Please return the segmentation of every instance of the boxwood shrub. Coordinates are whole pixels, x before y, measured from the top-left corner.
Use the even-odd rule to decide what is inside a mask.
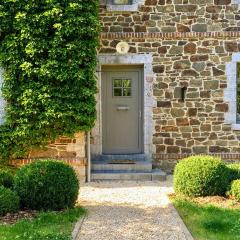
[[[13,174],[8,170],[0,170],[0,186],[3,186],[7,188],[12,188],[13,186]]]
[[[176,166],[174,173],[174,188],[176,193],[185,195],[193,197],[196,196],[201,196],[222,195],[225,193],[229,182],[228,179],[229,179],[227,167],[225,165],[220,159],[210,156],[193,156],[188,158],[181,160]]]
[[[229,171],[229,181],[232,182],[234,180],[240,179],[240,164],[230,164],[228,165],[227,166],[227,167]]]
[[[2,186],[0,186],[0,215],[4,215],[8,213],[13,213],[18,211],[19,209],[19,198],[17,194],[11,190],[6,188]]]
[[[17,173],[14,180],[14,188],[20,197],[21,205],[26,208],[38,210],[59,210],[73,207],[74,206],[78,196],[79,186],[78,180],[75,172],[72,167],[60,161],[45,160],[43,161],[37,161],[30,164],[22,167]]]
[[[236,180],[234,180],[231,184],[231,188],[229,192],[229,195],[233,197],[237,200],[240,201],[240,179]]]

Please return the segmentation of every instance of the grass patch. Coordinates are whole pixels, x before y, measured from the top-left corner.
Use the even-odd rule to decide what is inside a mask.
[[[38,215],[36,219],[31,220],[22,220],[14,225],[0,225],[0,240],[28,240],[32,239],[33,240],[46,239],[57,240],[68,239],[71,235],[74,225],[78,220],[82,216],[85,214],[85,210],[80,207],[76,207],[76,208],[68,210],[61,212],[43,212]]]
[[[189,199],[184,199],[179,197],[173,197],[172,201],[186,225],[191,232],[195,240],[240,240],[240,209],[236,209],[221,207],[214,206],[210,204],[202,204],[194,202]]]

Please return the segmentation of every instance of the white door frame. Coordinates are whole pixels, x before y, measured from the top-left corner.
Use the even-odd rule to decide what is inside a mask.
[[[97,113],[97,118],[95,126],[92,130],[92,134],[91,153],[93,158],[94,158],[102,154],[102,113],[101,90],[101,71],[102,65],[143,65],[143,83],[142,87],[144,88],[143,95],[143,112],[144,116],[143,121],[143,153],[151,158],[153,151],[153,146],[152,142],[154,126],[153,119],[153,107],[156,107],[157,105],[156,101],[153,96],[153,85],[155,78],[153,71],[152,63],[153,59],[151,54],[128,54],[124,55],[112,54],[100,54],[98,57],[98,62],[99,62],[97,70],[98,84],[97,82],[98,89],[98,93],[96,96],[97,103],[96,107]]]

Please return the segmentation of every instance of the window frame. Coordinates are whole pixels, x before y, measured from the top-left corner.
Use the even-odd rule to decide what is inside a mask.
[[[105,0],[106,6],[107,7],[107,11],[112,12],[137,12],[139,10],[139,6],[143,5],[145,1],[146,0],[128,0],[128,4],[114,4],[113,0]]]
[[[240,126],[240,110],[239,112],[240,108],[240,62],[237,62],[236,65],[236,124],[239,124]]]
[[[133,4],[133,0],[127,0],[127,3],[119,3],[119,4],[114,1],[118,1],[116,0],[111,0],[111,4],[115,6],[119,6],[128,5],[132,5]]]
[[[224,113],[224,123],[227,124],[231,125],[233,131],[234,130],[240,131],[240,123],[237,119],[237,97],[238,77],[238,63],[240,63],[240,52],[237,52],[232,54],[232,59],[228,62],[226,64],[226,68],[227,86],[224,90],[224,102],[228,104],[228,109],[229,110]]]
[[[131,98],[133,93],[133,83],[132,79],[128,78],[130,79],[122,78],[113,78],[112,81],[112,97],[115,98]],[[115,95],[115,89],[121,89],[121,95]],[[125,80],[129,81],[130,82],[130,86],[124,86],[124,84],[123,84]],[[115,81],[121,81],[121,86],[115,86]],[[130,90],[130,95],[124,95],[124,90]]]

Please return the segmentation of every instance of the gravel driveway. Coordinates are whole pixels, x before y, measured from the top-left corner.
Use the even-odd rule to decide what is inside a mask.
[[[78,235],[77,240],[158,240],[192,240],[192,238],[176,211],[172,206],[169,201],[167,194],[172,192],[172,179],[170,178],[165,182],[104,182],[92,183],[82,186],[79,200],[81,205],[88,209],[88,214],[84,220]]]

